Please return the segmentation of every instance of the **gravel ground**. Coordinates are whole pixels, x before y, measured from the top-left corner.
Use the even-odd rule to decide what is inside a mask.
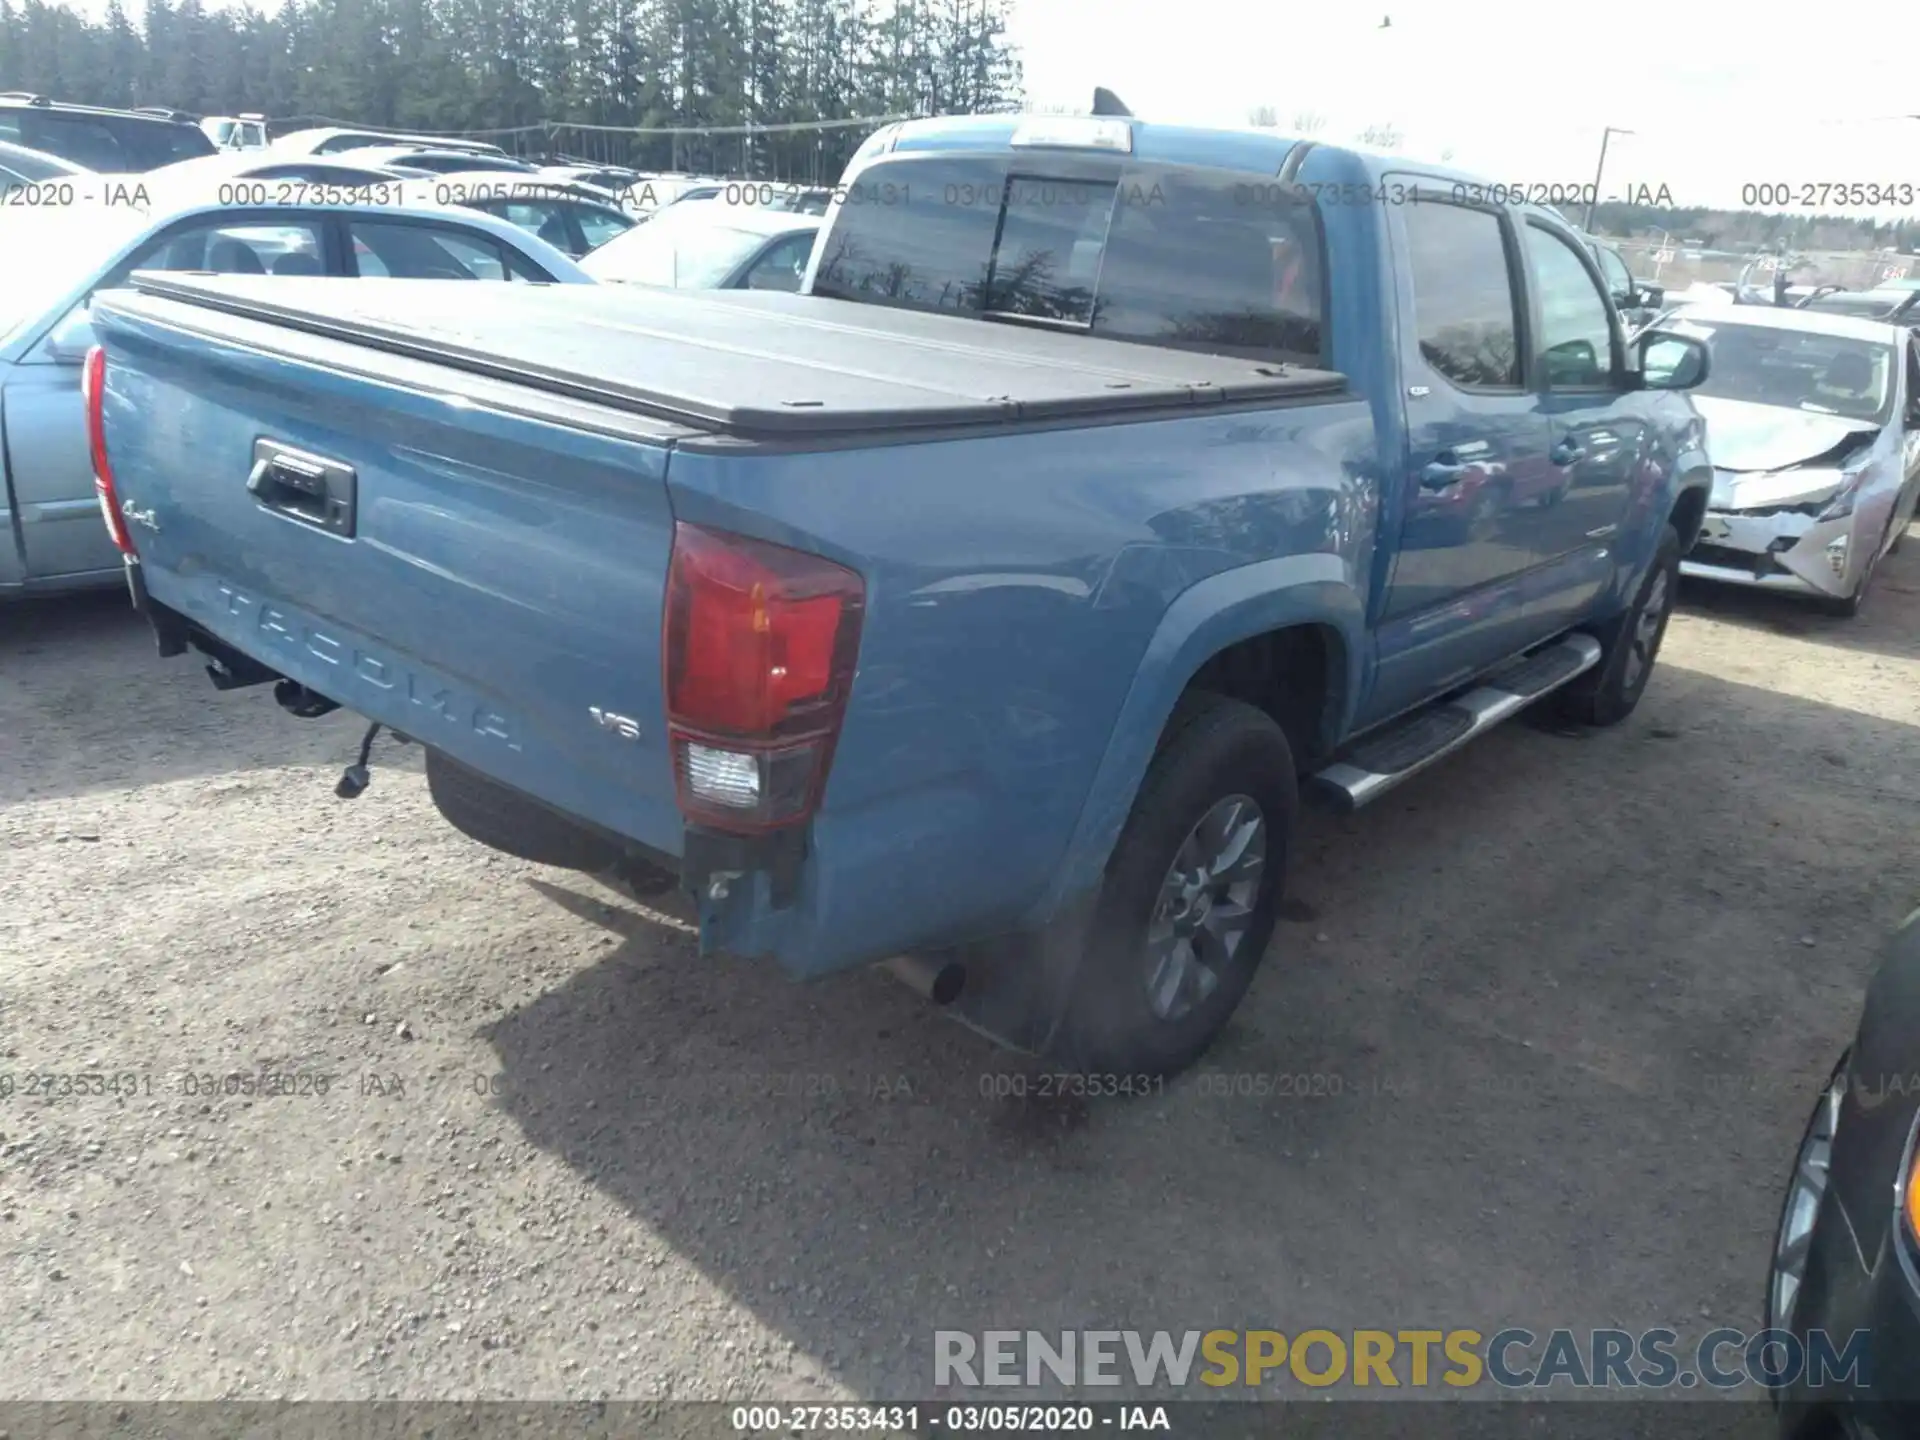
[[[411,748],[382,747],[371,790],[351,805],[330,794],[359,737],[354,719],[290,720],[262,689],[217,696],[190,661],[162,662],[118,594],[0,611],[0,1080],[0,1287],[9,1309],[0,1398],[894,1398],[930,1395],[934,1329],[1456,1326],[1755,1328],[1772,1224],[1795,1137],[1820,1080],[1848,1037],[1879,939],[1920,897],[1920,544],[1890,561],[1863,618],[1837,622],[1771,597],[1690,591],[1642,709],[1618,731],[1572,736],[1514,723],[1353,818],[1308,817],[1284,926],[1247,1004],[1203,1070],[1142,1101],[996,1098],[1025,1068],[870,970],[798,987],[770,968],[697,957],[683,912],[652,911],[593,881],[492,855],[438,821]],[[123,1075],[119,1094],[27,1097],[28,1074]],[[290,1075],[298,1094],[218,1094],[232,1072]]]

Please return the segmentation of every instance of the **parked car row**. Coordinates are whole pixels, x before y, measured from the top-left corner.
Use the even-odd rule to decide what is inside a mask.
[[[81,367],[93,339],[90,316],[94,295],[125,283],[135,269],[268,276],[394,277],[586,284],[592,281],[567,255],[510,221],[466,207],[435,207],[416,197],[393,203],[230,204],[203,193],[176,203],[20,209],[0,229],[0,273],[33,275],[37,283],[0,291],[0,417],[6,437],[0,511],[9,543],[0,544],[0,597],[12,590],[66,590],[118,582],[118,557],[100,522],[82,426]]]
[[[0,600],[11,593],[83,589],[119,583],[118,555],[97,519],[91,472],[73,426],[79,411],[79,367],[92,340],[89,318],[92,295],[120,284],[136,269],[263,275],[584,283],[607,281],[712,289],[798,290],[821,219],[817,216],[720,204],[678,206],[648,225],[571,184],[526,188],[513,173],[474,172],[429,181],[360,171],[333,160],[292,161],[244,151],[187,162],[150,175],[148,205],[19,207],[0,231],[0,265],[40,282],[0,298],[0,416],[9,440],[0,462],[0,519],[11,533],[0,547]]]
[[[1684,306],[1665,315],[1646,333],[1706,341],[1715,357],[1712,373],[1694,394],[1715,468],[1714,485],[1698,542],[1681,567],[1687,576],[1801,595],[1842,616],[1858,615],[1883,558],[1899,547],[1920,503],[1920,337],[1902,325],[1795,307]]]

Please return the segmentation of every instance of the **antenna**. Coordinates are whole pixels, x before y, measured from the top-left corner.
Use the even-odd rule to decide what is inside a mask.
[[[1103,87],[1095,87],[1092,114],[1096,116],[1132,117],[1132,113],[1115,93]]]

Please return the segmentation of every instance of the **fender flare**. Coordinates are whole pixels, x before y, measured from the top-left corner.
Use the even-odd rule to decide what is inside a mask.
[[[1714,471],[1705,449],[1696,443],[1678,452],[1665,483],[1635,511],[1631,533],[1615,545],[1616,564],[1611,585],[1599,611],[1611,620],[1632,604],[1641,579],[1656,552],[1661,532],[1688,491],[1699,490],[1705,499],[1710,497]],[[1682,536],[1683,554],[1690,537]]]
[[[1265,560],[1219,573],[1188,588],[1173,601],[1152,636],[1116,720],[1061,864],[1030,918],[1043,925],[1074,900],[1097,889],[1168,720],[1191,678],[1211,656],[1238,642],[1280,628],[1310,624],[1330,627],[1340,634],[1345,662],[1335,726],[1344,733],[1360,700],[1362,674],[1367,656],[1364,595],[1353,584],[1348,562],[1336,554],[1318,553]]]
[[[1705,504],[1710,504],[1715,471],[1704,447],[1696,445],[1681,452],[1677,458],[1674,469],[1676,480],[1667,509],[1669,517],[1687,492],[1698,489],[1702,492],[1705,500],[1702,513],[1704,519]],[[1698,537],[1681,535],[1683,551]]]

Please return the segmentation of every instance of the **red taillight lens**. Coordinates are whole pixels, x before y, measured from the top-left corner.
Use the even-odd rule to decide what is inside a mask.
[[[763,830],[804,821],[819,801],[851,687],[864,602],[864,585],[858,573],[813,554],[677,523],[668,580],[663,642],[666,700],[681,810],[690,818],[734,830]]]
[[[135,553],[122,515],[106,450],[104,432],[104,401],[105,351],[97,345],[89,350],[83,366],[82,390],[95,488],[104,521],[114,544],[125,556]]]

